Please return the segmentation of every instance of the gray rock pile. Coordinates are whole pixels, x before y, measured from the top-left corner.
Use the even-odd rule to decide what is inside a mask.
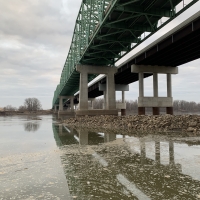
[[[196,135],[200,134],[200,116],[196,115],[160,115],[156,116],[140,115],[136,115],[130,116],[132,115],[128,116],[87,116],[76,118],[71,118],[64,121],[65,124],[69,126],[92,128],[98,128],[110,130],[123,130],[127,132],[176,132],[193,133]]]

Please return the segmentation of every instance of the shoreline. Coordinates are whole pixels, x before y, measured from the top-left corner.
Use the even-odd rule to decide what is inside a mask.
[[[165,135],[180,136],[200,136],[200,115],[159,115],[155,116],[141,115],[133,115],[131,116],[87,116],[75,118],[70,118],[62,121],[63,125],[74,128],[86,128],[90,130],[103,131],[125,134],[134,135],[160,134]]]
[[[0,111],[0,116],[7,116],[22,115],[47,115],[54,114],[53,111],[42,111],[30,112],[24,111],[26,112],[12,111]]]

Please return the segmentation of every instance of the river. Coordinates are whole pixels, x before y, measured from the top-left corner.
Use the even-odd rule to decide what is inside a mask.
[[[129,136],[119,132],[119,134],[93,132],[86,129],[72,129],[66,126],[59,124],[54,116],[49,115],[36,117],[26,116],[0,116],[0,200],[41,200],[47,199],[58,200],[99,200],[158,199],[200,199],[200,137],[186,138],[170,137],[159,135],[156,136],[150,135],[142,137]]]

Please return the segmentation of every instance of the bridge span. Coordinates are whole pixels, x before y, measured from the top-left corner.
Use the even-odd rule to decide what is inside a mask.
[[[199,38],[200,30],[200,12],[198,12],[187,20],[160,38],[119,66],[115,68],[113,64],[143,41],[181,13],[197,1],[193,1],[177,13],[172,8],[172,2],[174,6],[182,1],[165,1],[165,5],[160,11],[156,10],[162,1],[161,0],[153,1],[150,6],[145,0],[143,1],[109,1],[102,6],[107,9],[103,13],[104,18],[101,23],[96,26],[97,31],[93,33],[93,37],[88,35],[83,38],[89,36],[87,43],[83,51],[73,54],[79,56],[81,53],[82,57],[76,63],[72,55],[72,48],[75,41],[73,42],[64,67],[62,73],[60,82],[54,94],[53,107],[57,108],[58,103],[60,113],[63,113],[63,101],[71,99],[71,111],[74,112],[74,102],[79,101],[79,108],[76,112],[76,115],[117,114],[115,99],[115,84],[126,85],[139,80],[139,108],[138,110],[139,114],[145,114],[145,107],[153,107],[153,114],[159,114],[159,107],[167,107],[167,114],[173,114],[173,102],[172,93],[171,74],[178,74],[177,66],[199,58],[200,56],[200,42]],[[88,98],[94,98],[104,94],[105,98],[105,109],[101,110],[88,110]],[[158,73],[167,74],[167,97],[162,98],[158,96]],[[154,97],[144,97],[144,91],[143,78],[153,75],[154,85]],[[105,77],[88,87],[87,84],[99,74],[106,74]],[[167,15],[169,18],[164,25],[158,26],[158,20]],[[104,92],[99,90],[99,83],[106,84]],[[149,31],[149,35],[141,39],[141,35]],[[83,1],[87,3],[88,8],[94,6],[87,1]],[[134,19],[134,23],[128,25],[129,19]],[[147,27],[154,22],[154,30],[152,25],[150,31]],[[80,89],[79,95],[74,96],[74,94]],[[142,10],[137,11],[139,5]],[[77,32],[74,32],[73,41]],[[137,32],[137,41],[135,35]],[[125,47],[126,51],[121,49]],[[107,16],[108,12],[111,15]]]

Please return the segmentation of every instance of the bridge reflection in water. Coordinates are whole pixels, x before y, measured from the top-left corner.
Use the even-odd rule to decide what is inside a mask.
[[[85,129],[70,129],[61,125],[53,125],[54,135],[56,142],[62,153],[61,159],[70,190],[71,196],[77,199],[82,199],[86,200],[91,199],[114,199],[118,200],[125,199],[196,199],[200,198],[200,178],[191,176],[183,172],[183,166],[175,161],[176,155],[174,145],[178,143],[174,139],[159,137],[147,137],[139,138],[117,135],[110,133],[103,133],[91,132]],[[168,152],[162,150],[163,144],[167,145]],[[199,146],[194,146],[199,148]]]

